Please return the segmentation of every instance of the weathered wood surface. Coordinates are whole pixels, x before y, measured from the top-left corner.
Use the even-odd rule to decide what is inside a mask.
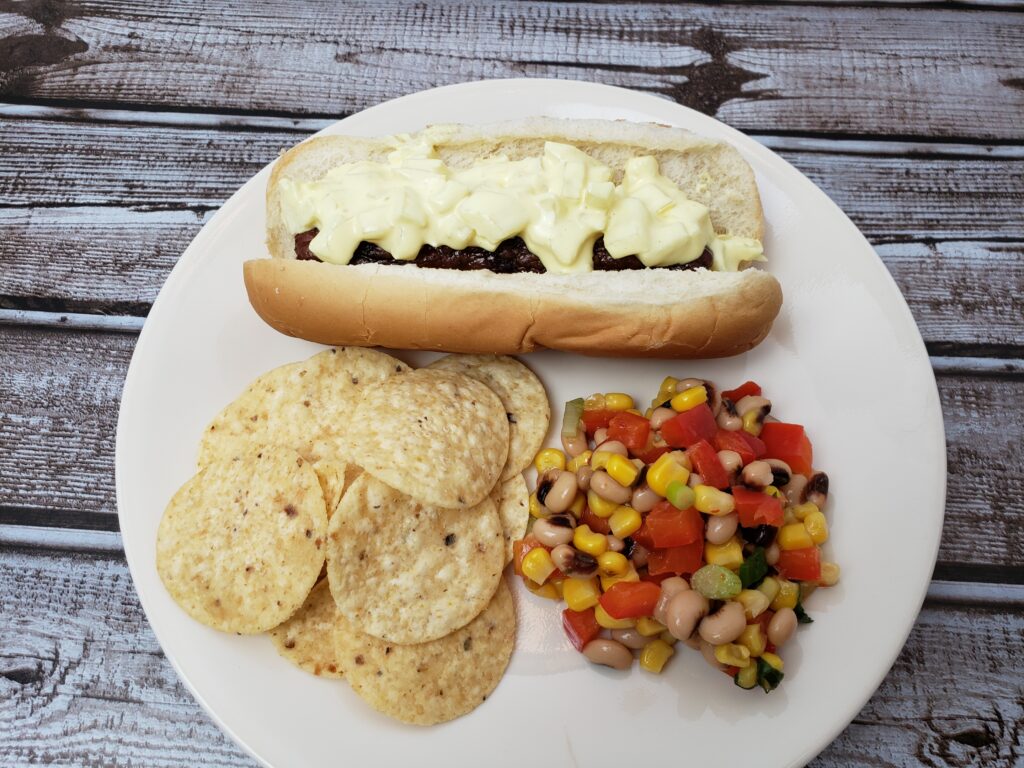
[[[203,766],[249,766],[254,764],[222,735],[195,703],[163,657],[136,598],[126,566],[119,557],[0,549],[0,668],[0,764],[7,766],[53,762],[79,765],[193,767],[199,754]],[[1006,663],[1024,653],[1024,614],[996,606],[943,607],[927,605],[889,677],[846,732],[812,764],[820,768],[869,764],[944,765],[955,757],[957,764],[1011,768],[1024,756],[1024,684]]]
[[[891,7],[733,6],[725,12],[711,4],[553,3],[483,3],[467,1],[434,5],[369,1],[346,3],[343,13],[329,0],[299,4],[280,0],[260,4],[260,13],[226,0],[177,2],[174,14],[154,14],[145,2],[81,2],[62,4],[36,1],[0,5],[0,35],[7,64],[0,73],[0,93],[11,99],[324,115],[342,115],[402,94],[444,84],[491,77],[548,77],[593,80],[660,94],[748,130],[1020,139],[1024,132],[1019,116],[1024,105],[1024,29],[1015,13]]]
[[[0,489],[0,521],[43,524],[52,510],[59,510],[77,525],[86,526],[90,515],[114,515],[113,440],[120,388],[135,340],[131,335],[37,328],[0,326],[0,344],[5,350],[5,364],[0,369],[0,401],[9,405],[0,416],[0,476],[7,478]],[[990,574],[1024,564],[1024,478],[1020,475],[1017,442],[1024,431],[1024,412],[1016,405],[1024,394],[1024,378],[1017,376],[973,376],[943,373],[938,379],[947,432],[950,477],[945,532],[940,557],[948,568],[967,566]],[[37,467],[48,467],[42,477]]]

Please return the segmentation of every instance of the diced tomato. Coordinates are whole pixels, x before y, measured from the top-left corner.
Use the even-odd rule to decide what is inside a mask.
[[[647,514],[643,519],[640,529],[633,533],[630,537],[638,544],[649,550],[655,549],[652,538],[651,529],[647,521],[651,514]]]
[[[607,534],[611,532],[610,526],[607,519],[599,517],[590,510],[589,506],[585,506],[583,513],[580,518],[580,522],[589,526],[592,531],[600,533]]]
[[[704,484],[720,489],[725,489],[729,484],[729,475],[723,466],[714,448],[705,440],[701,440],[688,447],[687,454],[691,460],[695,471],[700,474]]]
[[[802,549],[781,551],[775,567],[782,576],[790,580],[817,582],[821,576],[820,551],[816,545]]]
[[[679,510],[666,500],[659,501],[645,519],[651,543],[653,548],[662,549],[690,544],[695,541],[702,541],[704,537],[704,522],[699,512],[693,508]]]
[[[585,646],[599,634],[601,628],[597,622],[594,609],[590,608],[583,611],[576,611],[566,608],[562,614],[562,620],[563,628],[568,638],[577,651],[581,652]]]
[[[521,565],[523,558],[532,549],[543,546],[537,538],[532,534],[528,534],[521,540],[513,542],[513,557],[514,571],[518,576],[523,576]]]
[[[642,574],[640,577],[641,581],[644,581],[659,585],[666,579],[672,577],[674,574],[668,572],[655,575],[648,573]]]
[[[608,423],[608,440],[618,440],[624,444],[633,455],[637,454],[645,448],[651,430],[649,420],[639,415],[625,412],[621,412],[614,415]]]
[[[734,389],[722,392],[722,397],[727,398],[736,403],[745,396],[754,395],[758,396],[762,394],[762,389],[758,384],[752,381],[748,381]]]
[[[584,410],[581,417],[585,432],[591,437],[597,429],[608,427],[610,420],[616,415],[616,411],[603,410]]]
[[[600,604],[609,615],[616,619],[637,618],[651,615],[659,599],[661,590],[659,586],[646,581],[630,582],[621,581],[612,585],[599,599]]]
[[[741,486],[733,486],[732,492],[740,525],[745,528],[755,528],[761,525],[781,526],[783,522],[783,511],[780,499],[761,492],[751,490]]]
[[[767,457],[781,460],[788,464],[794,472],[808,476],[812,475],[813,457],[813,448],[801,425],[778,422],[766,422],[759,437],[765,444]]]
[[[636,454],[637,458],[649,465],[655,463],[660,456],[672,450],[671,446],[665,445],[654,446],[649,439],[647,446],[640,452]]]
[[[713,443],[716,450],[730,450],[740,454],[743,466],[765,455],[766,449],[762,441],[743,430],[729,431],[720,429],[715,435]]]
[[[665,549],[656,549],[651,552],[648,559],[648,572],[653,575],[664,574],[681,575],[694,573],[702,567],[704,543],[702,539],[689,544]]]
[[[718,429],[717,424],[711,410],[705,402],[691,409],[678,414],[663,424],[660,431],[662,436],[669,445],[676,448],[687,448],[701,439],[709,441],[713,439]]]

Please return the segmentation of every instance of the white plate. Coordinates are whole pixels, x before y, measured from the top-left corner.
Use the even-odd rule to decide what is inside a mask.
[[[565,400],[597,390],[631,392],[640,400],[651,398],[664,374],[704,377],[731,386],[753,377],[763,385],[779,418],[809,425],[817,464],[831,475],[832,558],[842,564],[841,586],[814,594],[807,607],[815,619],[785,650],[786,680],[774,694],[740,690],[685,646],[660,678],[635,669],[628,675],[590,667],[563,641],[556,604],[534,598],[517,585],[519,632],[511,666],[492,698],[467,717],[428,729],[401,725],[373,712],[343,683],[312,678],[278,657],[267,638],[223,635],[190,620],[163,589],[155,569],[155,534],[162,510],[175,489],[193,473],[198,439],[207,421],[254,377],[277,365],[313,354],[318,346],[279,335],[260,322],[246,300],[241,273],[243,260],[264,256],[264,193],[269,167],[245,184],[206,225],[183,255],[160,292],[139,339],[124,387],[116,444],[117,496],[124,549],[142,604],[166,655],[201,704],[228,734],[264,763],[277,767],[415,764],[522,766],[524,761],[553,765],[654,765],[677,755],[694,764],[733,765],[790,766],[809,761],[848,724],[888,672],[918,613],[933,568],[943,519],[945,480],[944,434],[936,386],[920,335],[895,284],[865,239],[829,199],[788,163],[744,135],[706,116],[656,97],[594,84],[536,79],[474,82],[415,94],[371,108],[329,127],[324,133],[377,135],[416,130],[433,121],[485,122],[529,115],[612,118],[673,124],[734,143],[756,170],[769,227],[764,247],[787,298],[770,336],[757,350],[730,360],[681,363],[592,359],[547,351],[526,358],[548,387],[556,418]],[[403,354],[403,358],[421,363],[427,356]]]

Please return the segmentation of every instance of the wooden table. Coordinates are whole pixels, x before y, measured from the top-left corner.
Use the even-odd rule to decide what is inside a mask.
[[[1024,483],[1021,470],[1024,433],[1024,2],[871,3],[868,7],[826,0],[777,6],[527,2],[522,4],[262,3],[2,0],[0,15],[0,765],[48,763],[107,766],[251,766],[254,762],[217,729],[185,690],[162,655],[139,606],[120,547],[113,484],[113,437],[121,386],[138,330],[170,267],[212,212],[266,162],[316,128],[385,99],[441,84],[488,77],[531,76],[593,80],[648,91],[716,116],[778,151],[830,194],[868,236],[907,297],[932,357],[946,420],[949,478],[945,531],[929,597],[906,647],[875,697],[813,765],[1010,766],[1024,764]]]

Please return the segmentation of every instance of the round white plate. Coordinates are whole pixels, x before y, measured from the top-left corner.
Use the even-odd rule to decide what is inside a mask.
[[[700,376],[732,387],[751,377],[762,384],[779,418],[808,425],[817,465],[830,474],[831,557],[843,566],[840,586],[813,594],[807,606],[814,619],[785,650],[785,681],[774,694],[741,690],[683,645],[662,676],[589,667],[562,637],[559,608],[516,587],[520,630],[509,670],[492,697],[467,717],[427,729],[402,725],[372,711],[344,683],[313,678],[277,656],[268,638],[222,635],[189,619],[164,590],[155,569],[155,536],[162,510],[175,489],[193,473],[198,440],[205,424],[255,376],[277,365],[310,356],[319,346],[280,335],[259,321],[245,297],[241,262],[264,255],[264,195],[269,166],[244,185],[203,228],[172,271],[144,326],[124,386],[116,445],[117,498],[124,548],[142,605],[167,656],[201,704],[228,734],[264,763],[281,768],[333,765],[565,765],[652,765],[680,757],[697,764],[791,766],[809,761],[849,723],[885,676],[918,614],[934,563],[943,519],[945,478],[944,434],[936,386],[922,340],[899,291],[873,250],[845,215],[804,176],[765,147],[713,119],[662,99],[602,85],[546,80],[507,80],[470,83],[410,95],[364,111],[329,127],[324,133],[385,135],[444,121],[475,123],[539,115],[657,121],[731,141],[756,170],[768,223],[765,250],[786,294],[783,309],[768,339],[754,351],[729,360],[681,363],[596,359],[545,351],[525,358],[547,386],[553,408],[552,441],[564,400],[601,390],[630,392],[641,401],[651,398],[664,375]],[[403,358],[420,364],[429,356],[405,353]]]

